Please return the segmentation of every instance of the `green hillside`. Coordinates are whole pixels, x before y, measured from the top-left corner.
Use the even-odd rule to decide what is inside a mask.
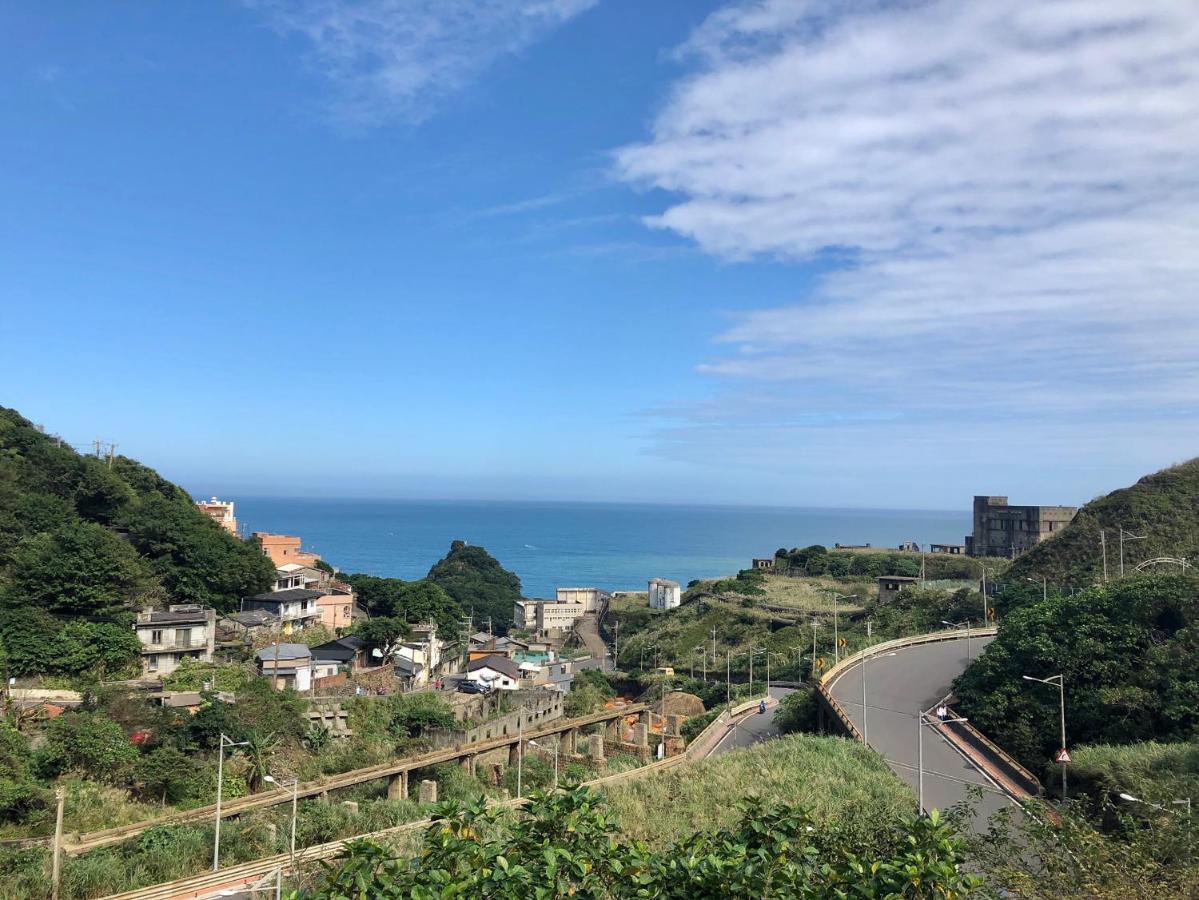
[[[233,537],[197,509],[186,492],[134,460],[119,456],[110,461],[77,453],[59,439],[46,434],[12,409],[0,408],[0,644],[9,673],[18,676],[48,673],[79,674],[89,670],[111,675],[127,670],[137,657],[138,643],[130,627],[136,607],[174,602],[204,603],[226,611],[236,608],[240,597],[268,589],[275,575],[272,563],[250,544]]]
[[[1106,532],[1108,578],[1117,577],[1119,570],[1119,529],[1145,539],[1125,542],[1125,573],[1142,561],[1160,557],[1191,557],[1199,552],[1199,458],[1144,477],[1132,486],[1114,491],[1085,505],[1070,524],[1056,535],[1018,558],[1009,569],[1005,581],[1018,582],[1026,578],[1045,578],[1053,585],[1082,587],[1102,581],[1104,570],[1100,530]]]
[[[452,542],[449,553],[429,570],[427,580],[438,586],[457,602],[462,609],[473,614],[477,623],[490,619],[493,631],[502,634],[512,625],[515,601],[521,600],[521,582],[516,574],[503,568],[484,548],[457,540]]]

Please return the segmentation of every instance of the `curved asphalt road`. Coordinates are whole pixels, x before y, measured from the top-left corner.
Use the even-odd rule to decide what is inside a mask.
[[[781,736],[781,732],[774,723],[774,716],[779,704],[775,702],[770,704],[764,714],[753,712],[737,719],[737,723],[711,751],[709,758],[721,755],[734,750],[746,748]],[[776,702],[793,691],[793,689],[772,687],[769,692],[771,698]]]
[[[993,638],[987,637],[964,639],[917,645],[867,659],[837,675],[826,687],[858,728],[863,730],[863,670],[866,676],[866,734],[869,745],[882,755],[892,770],[916,791],[918,779],[917,710],[928,710],[949,693],[952,681]],[[971,786],[982,789],[982,798],[976,803],[975,829],[983,830],[990,815],[1014,802],[930,727],[923,728],[924,809],[945,809],[966,798]]]

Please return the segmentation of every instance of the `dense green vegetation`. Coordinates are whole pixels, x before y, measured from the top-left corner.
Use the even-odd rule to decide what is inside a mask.
[[[1022,680],[1024,674],[1043,678],[1061,673],[1065,676],[1068,738],[1072,744],[1095,743],[1121,744],[1147,740],[1175,741],[1195,738],[1199,724],[1199,578],[1178,575],[1129,578],[1067,597],[1056,596],[1011,611],[1001,622],[996,640],[955,683],[961,709],[988,735],[1037,771],[1058,747],[1059,696],[1055,688]]]
[[[1114,491],[1083,506],[1070,524],[1014,561],[1005,580],[1018,583],[1027,578],[1046,578],[1051,585],[1085,587],[1102,580],[1104,571],[1100,531],[1106,531],[1108,577],[1116,577],[1119,569],[1119,529],[1144,539],[1125,542],[1125,565],[1127,573],[1141,561],[1161,557],[1191,558],[1199,552],[1199,458],[1144,477],[1132,486]]]
[[[427,580],[440,587],[456,601],[465,614],[473,614],[477,623],[489,618],[494,633],[504,634],[511,625],[515,601],[521,600],[521,584],[517,575],[503,568],[485,549],[457,540],[451,543],[450,552],[430,569]]]
[[[417,857],[396,856],[374,842],[349,842],[341,860],[320,886],[303,896],[315,898],[373,897],[420,898],[467,896],[486,898],[553,898],[572,896],[595,898],[652,897],[834,898],[847,896],[964,898],[975,889],[978,880],[960,870],[961,844],[950,829],[934,817],[893,824],[887,853],[846,845],[822,829],[816,829],[802,808],[749,801],[734,826],[714,832],[697,831],[662,849],[621,838],[618,820],[605,809],[601,798],[584,787],[536,796],[519,819],[500,824],[501,813],[481,803],[441,805]]]
[[[117,456],[111,461],[78,454],[10,409],[0,408],[0,645],[5,666],[12,675],[93,673],[110,676],[131,671],[140,646],[131,628],[133,609],[145,604],[160,605],[168,601],[206,603],[224,611],[236,608],[240,597],[268,589],[275,575],[271,562],[249,544],[231,536],[198,510],[184,491],[133,460]]]
[[[429,580],[407,581],[364,574],[352,574],[340,578],[353,587],[357,600],[368,612],[371,617],[394,618],[410,623],[435,622],[443,634],[455,634],[461,628],[462,608],[441,586]]]

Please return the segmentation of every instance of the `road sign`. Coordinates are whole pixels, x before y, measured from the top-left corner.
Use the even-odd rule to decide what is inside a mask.
[[[1056,754],[1055,761],[1060,764],[1067,764],[1072,762],[1071,756],[1066,748],[1063,748]]]
[[[839,638],[837,642],[839,648],[843,648],[847,646],[847,639],[843,638]]]
[[[822,657],[818,657],[816,660],[816,664],[818,669],[823,670],[825,667],[825,659]]]

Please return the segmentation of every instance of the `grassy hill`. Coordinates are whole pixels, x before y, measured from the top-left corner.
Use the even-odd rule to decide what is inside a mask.
[[[146,466],[122,456],[109,461],[77,453],[58,438],[46,434],[14,410],[0,407],[0,624],[0,661],[16,676],[49,673],[78,674],[91,670],[110,675],[127,670],[137,658],[138,643],[130,627],[135,607],[176,602],[205,603],[222,610],[235,609],[240,597],[267,590],[275,577],[273,565],[255,547],[227,533],[195,507],[187,493]]]
[[[1199,462],[1198,458],[1144,477],[1132,486],[1114,491],[1083,506],[1069,525],[1013,562],[1006,575],[1006,581],[1018,582],[1025,578],[1046,578],[1053,585],[1082,587],[1101,581],[1104,575],[1100,531],[1106,531],[1108,577],[1117,577],[1119,570],[1119,529],[1145,539],[1125,542],[1125,573],[1141,561],[1159,557],[1189,557],[1199,553]]]

